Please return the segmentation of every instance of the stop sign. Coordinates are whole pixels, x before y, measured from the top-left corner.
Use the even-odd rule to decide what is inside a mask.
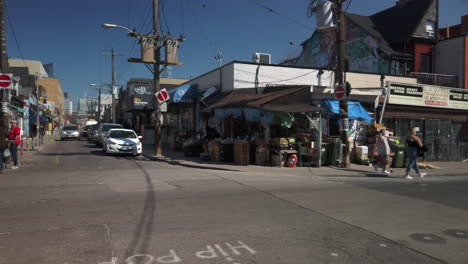
[[[157,100],[158,98],[159,103],[161,103],[165,102],[169,100],[169,95],[166,89],[163,89],[159,91],[156,94]]]
[[[0,72],[0,87],[3,88],[11,88],[12,84],[12,74],[1,74]]]
[[[341,100],[345,98],[346,96],[346,89],[344,85],[338,85],[335,87],[334,94],[336,99]]]

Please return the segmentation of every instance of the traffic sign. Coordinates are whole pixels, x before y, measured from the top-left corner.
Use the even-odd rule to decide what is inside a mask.
[[[336,87],[335,85],[334,96],[335,94],[335,99],[340,100],[342,100],[346,98],[346,89],[344,85],[337,85]]]
[[[0,73],[0,87],[3,88],[13,88],[12,81],[13,75],[11,74],[6,74]]]
[[[156,93],[156,97],[157,97],[159,103],[162,103],[168,101],[170,98],[168,93],[166,89],[162,89]]]

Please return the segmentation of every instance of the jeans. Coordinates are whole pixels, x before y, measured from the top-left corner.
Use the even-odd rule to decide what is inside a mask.
[[[406,169],[406,174],[409,174],[412,168],[416,171],[417,174],[420,174],[420,172],[419,168],[417,164],[418,153],[418,149],[414,147],[411,147],[407,148],[407,156],[409,160],[408,165]]]
[[[4,157],[3,153],[5,149],[1,148],[0,149],[0,170],[3,170],[5,167],[4,161]]]
[[[14,144],[11,144],[10,147],[11,156],[14,166],[18,166],[18,152],[17,154],[18,145]]]

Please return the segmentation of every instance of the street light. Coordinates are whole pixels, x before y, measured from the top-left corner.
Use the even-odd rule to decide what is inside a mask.
[[[129,32],[130,33],[131,33],[135,32],[126,27],[120,25],[105,23],[100,26],[106,29],[115,28],[121,28]]]

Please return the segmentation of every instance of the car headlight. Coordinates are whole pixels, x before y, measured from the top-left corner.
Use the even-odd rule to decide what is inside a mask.
[[[71,134],[75,135],[79,135],[79,133],[80,132],[76,131]]]
[[[110,139],[108,140],[109,144],[113,144],[114,145],[119,144],[111,139]]]

